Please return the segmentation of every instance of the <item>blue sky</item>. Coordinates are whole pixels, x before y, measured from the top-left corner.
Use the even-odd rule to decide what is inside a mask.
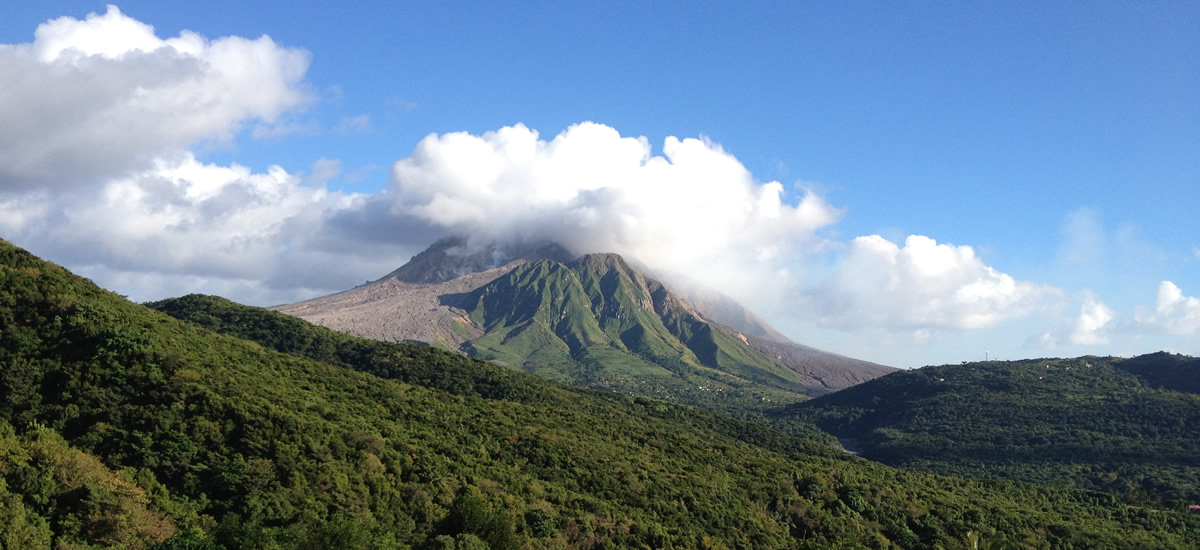
[[[1200,83],[1200,4],[1179,2],[1029,3],[458,3],[298,4],[121,2],[115,13],[100,2],[47,2],[6,7],[0,25],[0,76],[23,85],[0,98],[0,191],[0,235],[139,301],[202,290],[257,304],[294,301],[375,279],[442,234],[560,236],[583,248],[607,247],[708,282],[747,302],[799,342],[902,367],[982,358],[1144,353],[1161,349],[1200,355]],[[203,38],[169,56],[125,55],[123,47],[146,53],[165,45],[122,46],[122,20],[151,25],[155,41],[193,32]],[[50,59],[50,42],[91,56]],[[636,138],[670,169],[639,161]],[[481,199],[525,193],[533,206]],[[91,12],[96,14],[94,35],[76,33]],[[34,39],[38,26],[61,16],[56,29]],[[579,184],[598,173],[623,181]]]

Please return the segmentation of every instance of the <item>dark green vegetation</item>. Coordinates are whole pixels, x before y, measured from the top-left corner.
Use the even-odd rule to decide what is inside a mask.
[[[209,330],[252,341],[277,351],[453,394],[564,408],[576,405],[578,400],[629,403],[624,397],[549,384],[534,376],[420,345],[382,342],[354,337],[265,309],[246,306],[218,297],[191,295],[145,304],[173,317],[198,324]],[[686,424],[702,430],[716,430],[731,437],[780,452],[801,452],[836,455],[836,439],[807,423],[785,423],[780,425],[790,436],[769,428],[767,418],[749,415],[745,421],[707,411],[661,403],[646,409],[648,414]],[[634,402],[646,405],[645,399]]]
[[[659,283],[638,273],[616,254],[590,254],[566,264],[547,259],[528,263],[471,293],[454,298],[486,332],[463,346],[469,354],[551,379],[580,386],[685,403],[728,412],[753,411],[806,399],[804,376],[759,353],[732,335],[715,328]]]
[[[856,439],[864,457],[908,469],[983,478],[1007,478],[1054,486],[1099,490],[1123,495],[1127,501],[1180,507],[1185,503],[1200,503],[1200,395],[1165,388],[1195,389],[1200,367],[1195,359],[1161,353],[1125,360],[1103,357],[975,363],[898,372],[785,410],[783,416],[810,421],[839,437]]]
[[[1154,387],[1164,389],[1196,394],[1200,394],[1200,358],[1197,358],[1162,352],[1140,356],[1116,362],[1114,366],[1137,376],[1146,383]]]
[[[1200,517],[1130,505],[1101,493],[931,476],[821,452],[818,444],[663,402],[564,388],[478,361],[409,347],[386,347],[301,328],[219,300],[192,297],[171,306],[193,324],[129,302],[0,241],[0,532],[2,548],[543,548],[651,547],[702,548],[963,548],[976,537],[1026,548],[1191,547]],[[200,325],[240,327],[262,343],[213,332]]]

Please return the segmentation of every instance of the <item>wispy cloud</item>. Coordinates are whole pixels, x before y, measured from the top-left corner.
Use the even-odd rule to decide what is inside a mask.
[[[400,112],[415,110],[419,105],[415,102],[399,96],[391,96],[385,100],[385,104],[395,110]]]
[[[1162,281],[1158,286],[1155,306],[1153,311],[1139,311],[1135,321],[1144,329],[1171,335],[1190,336],[1200,334],[1200,298],[1183,295],[1183,290],[1170,281]]]
[[[340,134],[364,134],[369,132],[371,128],[371,120],[369,115],[364,114],[359,116],[344,117],[339,123],[335,131]]]
[[[320,129],[315,121],[306,121],[290,120],[271,123],[262,123],[256,124],[251,132],[251,136],[256,139],[273,140],[278,140],[289,136],[300,135],[312,136],[320,134]]]
[[[1094,208],[1082,207],[1068,214],[1065,218],[1060,229],[1061,241],[1059,250],[1060,258],[1069,264],[1095,264],[1104,260],[1108,254],[1110,246],[1108,233],[1103,224],[1100,212]]]
[[[1078,314],[1072,318],[1061,319],[1057,327],[1030,337],[1026,342],[1030,347],[1041,349],[1054,349],[1068,345],[1089,347],[1108,343],[1110,334],[1114,329],[1113,322],[1116,318],[1116,312],[1106,304],[1092,291],[1084,291],[1076,301]]]

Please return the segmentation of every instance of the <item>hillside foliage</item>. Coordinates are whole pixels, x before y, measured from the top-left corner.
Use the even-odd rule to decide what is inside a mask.
[[[287,315],[260,308],[246,306],[215,296],[190,295],[145,304],[149,307],[216,332],[252,341],[274,350],[387,378],[455,394],[557,407],[573,407],[582,402],[617,403],[626,405],[631,401],[625,396],[548,383],[535,376],[423,345],[384,342],[356,337],[311,324]],[[744,421],[702,409],[656,401],[644,411],[656,417],[688,424],[698,429],[718,432],[774,451],[833,455],[837,446],[834,438],[810,424],[774,423],[759,415],[743,415]],[[635,399],[636,404],[649,404],[646,399]],[[774,428],[784,427],[787,435]]]
[[[975,363],[925,368],[896,373],[783,410],[780,415],[814,423],[840,437],[854,439],[866,458],[909,469],[985,478],[1002,478],[1116,493],[1133,502],[1175,506],[1200,502],[1200,395],[1170,390],[1163,386],[1188,387],[1200,372],[1195,360],[1165,353],[1124,360],[1108,357]]]
[[[285,354],[265,344],[216,332],[127,301],[0,241],[0,419],[0,515],[0,543],[5,548],[255,549],[268,548],[963,548],[980,537],[1020,548],[1190,547],[1200,523],[1194,516],[1132,505],[1105,494],[905,472],[853,458],[777,447],[794,438],[780,433],[762,444],[730,434],[736,426],[759,427],[648,399],[570,390],[497,370],[491,365],[415,350],[383,348],[361,351],[394,369],[389,373],[353,357],[279,324],[258,339],[269,342],[307,342]],[[472,368],[470,375],[438,375],[426,362],[441,359],[444,369]]]

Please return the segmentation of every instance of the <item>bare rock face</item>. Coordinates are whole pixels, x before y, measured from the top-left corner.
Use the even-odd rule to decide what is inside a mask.
[[[279,306],[272,309],[336,330],[357,336],[385,341],[423,343],[459,352],[462,344],[483,334],[483,329],[470,321],[454,297],[474,291],[528,261],[545,258],[566,262],[575,256],[555,243],[543,242],[508,245],[495,244],[473,245],[463,238],[449,237],[438,241],[396,270],[373,282],[339,293],[295,304]]]
[[[407,282],[391,276],[347,291],[295,304],[279,306],[272,309],[336,330],[361,337],[384,341],[422,343],[457,351],[464,342],[482,335],[484,330],[466,318],[467,312],[447,297],[469,293],[505,274],[526,261],[517,260],[502,266],[464,275],[447,281],[435,283],[419,283]]]

